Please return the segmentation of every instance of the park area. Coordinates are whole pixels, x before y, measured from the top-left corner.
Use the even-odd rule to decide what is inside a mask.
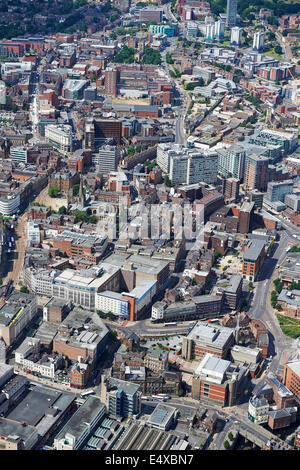
[[[282,331],[285,335],[295,339],[299,337],[300,335],[300,321],[293,318],[287,317],[283,315],[279,314],[276,314],[278,320]]]

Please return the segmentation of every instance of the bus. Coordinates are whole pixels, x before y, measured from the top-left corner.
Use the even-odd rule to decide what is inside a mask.
[[[163,402],[167,400],[167,397],[155,395],[152,395],[152,400],[155,401],[161,401]]]
[[[91,391],[88,391],[81,393],[80,397],[83,398],[90,395],[95,394],[95,391],[93,390],[89,390]]]
[[[157,392],[156,397],[160,397],[168,399],[171,398],[169,394],[163,393],[158,393]]]
[[[147,396],[141,396],[141,400],[144,400],[148,401],[149,399],[149,397]]]
[[[178,324],[175,322],[171,322],[167,323],[164,323],[164,326],[175,326]]]

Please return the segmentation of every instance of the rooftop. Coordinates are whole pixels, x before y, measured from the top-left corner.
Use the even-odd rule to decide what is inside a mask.
[[[76,438],[74,439],[78,439],[85,430],[90,424],[101,409],[105,409],[105,405],[97,397],[89,396],[83,404],[79,408],[71,417],[66,424],[56,436],[55,439],[57,440],[61,439],[65,439],[66,434],[70,434]]]
[[[172,406],[170,406],[163,404],[158,404],[150,416],[148,420],[148,424],[151,425],[158,426],[156,425],[162,426],[166,425],[169,421],[171,417],[175,414],[176,410],[176,408]]]
[[[225,374],[230,367],[230,361],[224,360],[217,357],[211,354],[206,353],[195,371],[196,375],[206,376],[206,378],[213,381],[218,383],[222,383]]]
[[[198,321],[192,329],[186,338],[196,341],[201,341],[206,344],[215,346],[219,348],[224,347],[227,342],[232,335],[234,331],[233,329],[229,328],[212,325],[209,323]]]

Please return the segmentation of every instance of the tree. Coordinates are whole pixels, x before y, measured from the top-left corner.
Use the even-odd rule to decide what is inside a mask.
[[[135,147],[133,146],[128,146],[127,149],[127,155],[129,156],[133,156],[135,153]]]
[[[77,184],[73,185],[72,189],[73,191],[73,196],[77,196],[79,193],[80,184]]]
[[[160,53],[159,51],[149,47],[145,48],[145,56],[143,62],[143,63],[151,65],[160,65],[161,63],[161,58]]]
[[[282,49],[280,45],[276,45],[274,48],[274,52],[277,54],[282,54]]]
[[[171,64],[175,63],[174,62],[173,57],[172,59],[172,54],[169,52],[167,52],[166,55],[166,63]]]
[[[269,16],[267,20],[269,24],[275,26],[279,26],[279,24],[278,19],[274,16]]]
[[[228,449],[230,446],[229,442],[227,440],[225,441],[224,441],[223,445],[225,449]]]
[[[233,435],[230,431],[228,434],[228,437],[231,442],[233,439]]]
[[[90,216],[88,222],[91,224],[97,224],[98,220],[98,219],[95,215],[91,215],[93,216]]]
[[[87,222],[89,221],[89,217],[87,213],[84,211],[78,211],[78,210],[74,212],[74,215],[78,221],[83,222]]]
[[[54,186],[52,187],[50,187],[48,191],[48,195],[52,198],[54,198],[58,196],[59,191],[58,187]]]
[[[0,286],[4,285],[3,284],[3,280],[4,279],[0,278]]]
[[[274,309],[277,303],[277,293],[274,289],[271,293],[271,304]]]
[[[27,287],[23,285],[20,289],[20,292],[23,293],[29,293],[29,291]]]
[[[172,183],[168,175],[165,175],[164,179],[164,183],[167,187],[171,187],[172,185]]]
[[[184,395],[184,391],[181,387],[178,391],[178,395],[179,397],[183,397]]]
[[[281,292],[283,288],[283,284],[279,278],[277,280],[276,278],[273,282],[277,293],[280,294],[280,292]]]
[[[58,214],[59,214],[63,215],[67,213],[67,210],[65,206],[61,206],[58,210]]]

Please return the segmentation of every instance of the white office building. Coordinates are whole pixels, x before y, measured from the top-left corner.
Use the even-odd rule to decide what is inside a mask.
[[[224,37],[225,27],[225,22],[221,20],[220,20],[214,23],[214,38],[217,39],[221,39]]]
[[[0,214],[4,216],[10,216],[14,214],[18,211],[20,204],[20,194],[11,194],[6,197],[1,197],[0,200]]]
[[[37,224],[34,220],[30,219],[27,223],[27,237],[29,242],[36,243],[40,243],[40,233],[39,224]]]
[[[72,127],[67,124],[62,124],[56,125],[54,124],[50,124],[45,127],[45,136],[46,140],[50,143],[59,151],[63,153],[67,153],[72,151],[73,145]]]
[[[209,150],[204,151],[193,148],[188,148],[178,144],[172,144],[168,145],[164,144],[159,144],[157,152],[157,163],[168,176],[173,184],[192,184],[202,182],[213,184],[216,182],[218,170],[218,153]]]
[[[261,31],[259,31],[254,33],[253,42],[253,50],[256,51],[260,51],[263,49],[264,45],[264,33]]]
[[[213,40],[214,38],[214,24],[212,23],[210,23],[206,25],[206,37],[205,35],[206,40]]]
[[[231,28],[231,34],[230,45],[235,46],[239,46],[241,45],[242,33],[242,29],[238,27],[235,27]]]
[[[106,313],[109,312],[119,316],[128,317],[129,315],[129,301],[123,298],[122,294],[110,291],[104,291],[95,294],[95,310],[97,311],[99,310]]]
[[[27,154],[28,150],[26,147],[22,146],[18,146],[16,147],[12,147],[10,150],[10,154],[12,161],[16,162],[17,163],[27,163]]]
[[[243,179],[245,166],[245,159],[246,153],[245,149],[237,144],[232,146],[227,149],[218,149],[218,171],[219,175],[226,178],[231,177],[241,180]]]

